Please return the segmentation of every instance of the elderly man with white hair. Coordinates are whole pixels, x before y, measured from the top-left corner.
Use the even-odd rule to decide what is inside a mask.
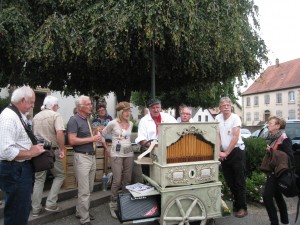
[[[32,122],[33,124],[33,131],[36,137],[39,139],[45,140],[52,143],[51,147],[55,154],[56,161],[55,159],[54,168],[50,170],[54,177],[54,179],[45,204],[45,210],[53,212],[59,212],[63,209],[57,205],[58,195],[60,189],[63,183],[65,177],[64,176],[63,157],[64,159],[64,122],[61,115],[57,111],[59,107],[58,104],[58,99],[53,96],[49,95],[45,97],[43,104],[41,108],[42,111],[35,115]],[[47,175],[47,171],[35,172],[35,180],[32,198],[32,216],[39,216],[43,211],[41,203],[42,197],[45,181]]]
[[[91,192],[93,191],[95,174],[96,170],[95,147],[96,142],[100,142],[104,143],[100,134],[94,135],[92,132],[91,126],[89,120],[89,116],[92,112],[92,102],[88,96],[81,95],[77,98],[75,102],[77,110],[76,114],[70,118],[67,126],[69,143],[73,146],[74,152],[74,168],[76,176],[78,183],[78,199],[76,207],[76,217],[80,219],[80,223],[84,225],[89,225],[92,223],[89,221],[94,219],[94,216],[89,212],[90,204],[90,200]]]
[[[28,128],[25,122],[26,118],[25,114],[29,112],[34,106],[35,98],[35,93],[31,88],[27,86],[19,87],[13,92],[10,106],[4,109],[0,116],[0,180],[0,187],[5,194],[4,221],[3,225],[27,225],[31,206],[31,199],[33,176],[33,170],[31,162],[31,158],[35,157],[41,154],[45,151],[42,144],[33,144],[26,131]]]

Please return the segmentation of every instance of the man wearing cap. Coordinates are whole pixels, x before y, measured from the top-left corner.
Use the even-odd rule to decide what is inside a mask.
[[[160,100],[156,99],[150,99],[147,105],[150,113],[147,114],[140,120],[138,128],[138,135],[135,141],[138,144],[143,145],[148,141],[154,139],[158,139],[158,124],[163,123],[177,123],[176,119],[174,117],[167,113],[161,112],[161,104]],[[151,146],[148,142],[147,147]]]
[[[65,130],[63,118],[57,111],[59,107],[58,104],[58,100],[55,96],[48,95],[44,100],[43,105],[41,108],[42,111],[35,115],[33,119],[33,131],[36,137],[50,142],[52,143],[52,150],[54,151],[56,160],[55,159],[54,167],[51,171],[54,177],[54,179],[45,204],[45,210],[53,212],[59,212],[63,209],[57,205],[58,195],[59,192],[64,180],[64,168],[62,159],[64,158],[64,130]],[[44,186],[47,174],[47,171],[35,172],[35,180],[33,192],[32,197],[32,216],[39,216],[43,211],[42,204],[41,204]]]
[[[113,179],[111,187],[111,201],[109,204],[111,211],[112,217],[117,218],[116,214],[113,212],[117,209],[117,205],[118,191],[121,189],[126,192],[126,185],[130,184],[131,180],[133,165],[133,158],[134,154],[131,146],[131,142],[130,138],[133,124],[130,120],[131,114],[131,108],[130,103],[126,102],[119,102],[116,107],[117,114],[117,118],[109,122],[105,128],[101,132],[103,136],[111,133],[112,139],[112,146],[109,153],[110,157],[110,163],[112,170],[113,175]]]

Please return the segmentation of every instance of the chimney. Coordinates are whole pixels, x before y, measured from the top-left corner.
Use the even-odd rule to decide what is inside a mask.
[[[279,67],[279,60],[280,59],[276,58],[276,67]]]

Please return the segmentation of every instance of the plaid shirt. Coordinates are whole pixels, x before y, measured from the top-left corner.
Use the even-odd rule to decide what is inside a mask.
[[[17,114],[10,109],[6,108],[1,112],[0,118],[0,160],[5,160],[12,161],[19,154],[19,150],[23,150],[30,149],[32,145],[32,143],[23,126]],[[22,116],[25,122],[26,118],[23,114]],[[23,160],[17,160],[20,161],[25,161]]]

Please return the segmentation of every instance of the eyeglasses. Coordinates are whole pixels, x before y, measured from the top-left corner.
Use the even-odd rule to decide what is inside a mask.
[[[91,103],[87,103],[85,104],[81,104],[79,105],[88,106],[92,106],[92,104]]]
[[[181,113],[181,115],[192,115],[189,113]]]

